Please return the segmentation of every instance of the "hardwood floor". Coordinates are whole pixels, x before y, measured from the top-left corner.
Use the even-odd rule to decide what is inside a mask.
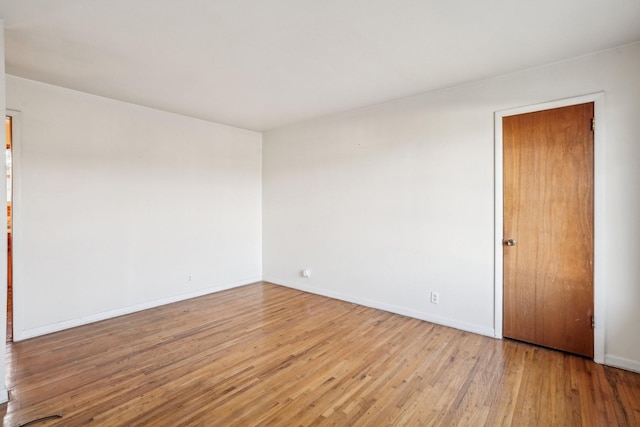
[[[4,426],[15,426],[40,417],[61,413],[62,418],[43,421],[35,426],[229,426],[252,425],[294,426],[333,425],[341,426],[364,425],[557,426],[625,426],[640,425],[640,375],[598,365],[586,359],[517,342],[494,339],[266,283],[258,283],[21,342],[7,344],[9,403],[4,405]]]

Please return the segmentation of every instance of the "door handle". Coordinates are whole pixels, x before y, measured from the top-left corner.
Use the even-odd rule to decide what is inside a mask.
[[[507,239],[509,240],[505,240],[504,242],[506,246],[515,246],[516,244],[516,240],[512,239]]]

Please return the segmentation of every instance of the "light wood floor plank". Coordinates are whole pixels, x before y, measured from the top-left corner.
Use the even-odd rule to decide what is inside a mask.
[[[497,340],[409,318],[266,283],[255,284],[7,345],[9,403],[1,406],[5,414],[3,425],[14,426],[50,414],[63,414],[62,419],[44,421],[37,426],[366,426],[559,426],[640,426],[640,375],[599,365],[579,357],[508,340]]]

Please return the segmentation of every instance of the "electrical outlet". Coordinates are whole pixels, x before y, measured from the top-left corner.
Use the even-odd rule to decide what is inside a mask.
[[[301,271],[301,276],[305,278],[309,278],[311,274],[310,269],[306,268]]]
[[[192,275],[190,274],[189,273],[187,278],[188,282],[192,282]]]
[[[435,292],[432,291],[430,295],[430,302],[434,304],[439,304],[439,293]]]

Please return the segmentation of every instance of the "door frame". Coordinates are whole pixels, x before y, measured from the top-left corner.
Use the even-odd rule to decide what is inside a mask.
[[[21,111],[15,109],[7,108],[5,112],[5,116],[12,116],[12,177],[13,181],[12,196],[12,247],[13,269],[13,300],[12,304],[13,310],[13,317],[12,321],[13,329],[13,341],[19,341],[23,339],[20,333],[16,332],[22,331],[23,323],[22,289],[19,283],[15,280],[21,278],[22,267],[19,261],[23,259],[21,252],[22,244],[20,240],[22,236],[22,226],[21,215],[22,209],[21,188],[22,184],[21,179],[21,150],[22,128],[22,115]],[[4,316],[8,315],[4,306]],[[3,292],[7,292],[5,283]]]
[[[494,270],[494,336],[499,339],[503,338],[503,222],[503,204],[504,200],[503,187],[503,144],[502,121],[503,117],[593,102],[595,122],[594,137],[594,275],[594,361],[601,364],[605,361],[605,311],[604,262],[605,256],[604,215],[605,211],[604,194],[605,177],[604,172],[604,140],[605,134],[604,111],[604,92],[590,94],[520,107],[497,111],[494,115],[494,140],[495,206]]]

